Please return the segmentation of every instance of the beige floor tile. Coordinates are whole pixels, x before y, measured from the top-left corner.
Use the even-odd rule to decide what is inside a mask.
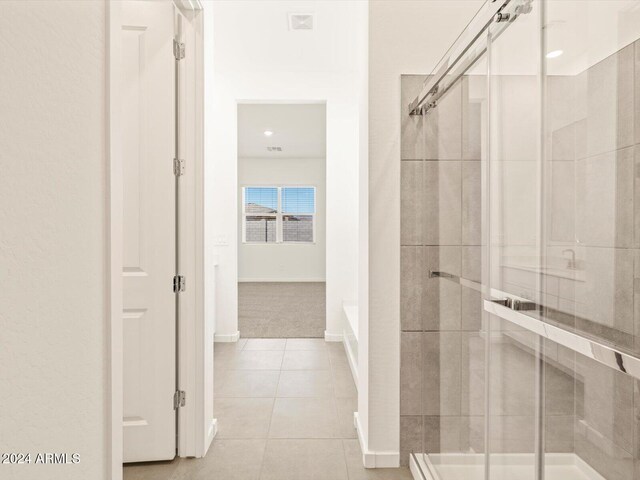
[[[331,366],[329,360],[329,358],[325,350],[300,350],[296,351],[290,350],[285,351],[282,367],[283,370],[329,370]]]
[[[280,351],[285,349],[286,339],[257,338],[249,338],[244,347],[244,351],[250,351],[254,350],[263,351]]]
[[[258,439],[267,438],[273,406],[273,398],[216,398],[214,401],[214,414],[218,421],[218,432],[216,438],[223,439],[227,438],[242,439]]]
[[[353,439],[343,440],[344,448],[348,471],[348,476],[349,480],[412,480],[413,478],[408,468],[387,468],[365,469],[362,463],[362,454],[358,440]]]
[[[176,471],[175,476],[170,480],[259,480],[261,467],[267,440],[223,440],[215,439],[208,452],[204,458],[187,458],[183,459]]]
[[[234,370],[278,370],[281,368],[284,351],[248,351],[244,350],[231,358],[226,359],[223,361],[227,369]]]
[[[333,368],[332,371],[335,395],[336,398],[357,397],[357,391],[350,368],[348,367]]]
[[[357,438],[357,432],[354,425],[354,412],[357,411],[357,397],[348,397],[344,398],[335,398],[338,423],[338,431],[340,438]]]
[[[269,433],[269,438],[286,438],[291,439],[314,438],[340,438],[335,404],[333,399],[323,398],[276,398]]]
[[[277,397],[333,397],[334,392],[331,372],[328,370],[307,370],[291,371],[283,370],[281,373],[277,393]]]
[[[348,479],[342,444],[340,440],[268,440],[260,480],[344,480]]]
[[[125,464],[123,468],[123,476],[124,480],[171,480],[182,460],[181,458],[177,458],[169,462],[148,462],[133,464]]]
[[[217,397],[275,397],[280,374],[280,370],[224,370],[216,373],[214,377],[214,395]]]
[[[297,339],[287,339],[286,350],[327,350],[327,345],[324,339],[318,338],[301,338]]]
[[[342,343],[331,342],[326,344],[328,345],[327,350],[332,365],[348,365],[348,361],[344,347]]]

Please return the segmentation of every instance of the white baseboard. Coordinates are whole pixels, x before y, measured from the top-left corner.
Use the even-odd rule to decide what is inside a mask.
[[[330,342],[342,342],[344,337],[343,333],[330,333],[327,331],[325,331],[324,336],[325,341]]]
[[[400,456],[399,452],[388,451],[374,452],[369,450],[363,435],[358,412],[354,412],[354,423],[357,430],[358,438],[361,447],[363,464],[365,468],[398,468],[399,464]]]
[[[326,283],[326,278],[239,278],[237,283]]]
[[[231,334],[217,334],[217,332],[214,336],[214,342],[220,342],[225,343],[236,342],[239,340],[240,336],[240,332],[236,331],[235,333]]]
[[[216,418],[212,419],[212,420],[208,430],[205,445],[204,457],[207,453],[210,447],[213,440],[217,433],[217,425],[218,423]]]
[[[348,341],[347,341],[347,335],[343,335],[343,343],[350,368],[355,385],[357,390],[359,384],[358,379],[357,360]]]

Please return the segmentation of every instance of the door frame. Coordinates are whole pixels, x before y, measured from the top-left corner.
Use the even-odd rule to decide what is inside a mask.
[[[206,409],[213,397],[213,376],[206,374],[213,369],[213,338],[209,350],[205,339],[204,297],[214,292],[204,292],[204,112],[205,86],[213,80],[208,73],[207,83],[204,78],[207,59],[213,55],[211,42],[205,42],[205,21],[211,23],[211,6],[205,5],[198,0],[174,0],[174,4],[187,21],[183,23],[185,41],[194,44],[185,57],[186,86],[185,129],[189,134],[184,138],[185,156],[194,155],[187,159],[183,184],[181,190],[181,246],[180,253],[188,287],[180,304],[180,347],[179,352],[180,388],[187,392],[186,406],[178,410],[180,442],[178,456],[201,457],[205,455],[216,432],[216,421]],[[105,420],[106,426],[106,461],[107,479],[121,480],[123,475],[123,338],[122,299],[123,285],[121,275],[123,263],[122,239],[123,229],[123,185],[122,158],[119,154],[122,139],[119,133],[121,115],[120,78],[121,45],[120,36],[121,14],[121,0],[106,1],[106,92],[106,140],[108,153],[107,214],[108,223],[106,260],[108,273],[107,336],[106,354],[108,367]],[[167,159],[168,167],[172,159]],[[170,278],[167,284],[170,289]]]

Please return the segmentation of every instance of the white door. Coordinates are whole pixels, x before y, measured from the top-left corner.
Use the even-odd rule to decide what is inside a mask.
[[[122,83],[122,124],[124,179],[123,316],[124,420],[124,462],[165,460],[174,458],[176,451],[176,414],[173,403],[176,386],[176,303],[172,284],[175,271],[175,178],[173,172],[174,142],[174,67],[173,44],[174,17],[173,4],[168,1],[122,1]]]

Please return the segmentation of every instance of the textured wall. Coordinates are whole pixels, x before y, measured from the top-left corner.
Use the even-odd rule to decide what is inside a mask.
[[[105,101],[106,9],[103,1],[0,1],[0,78],[0,225],[0,383],[3,391],[0,412],[0,452],[41,452],[80,453],[82,462],[76,465],[42,465],[0,466],[0,477],[8,479],[106,479],[105,388],[107,366],[105,361],[106,331],[106,206]]]

